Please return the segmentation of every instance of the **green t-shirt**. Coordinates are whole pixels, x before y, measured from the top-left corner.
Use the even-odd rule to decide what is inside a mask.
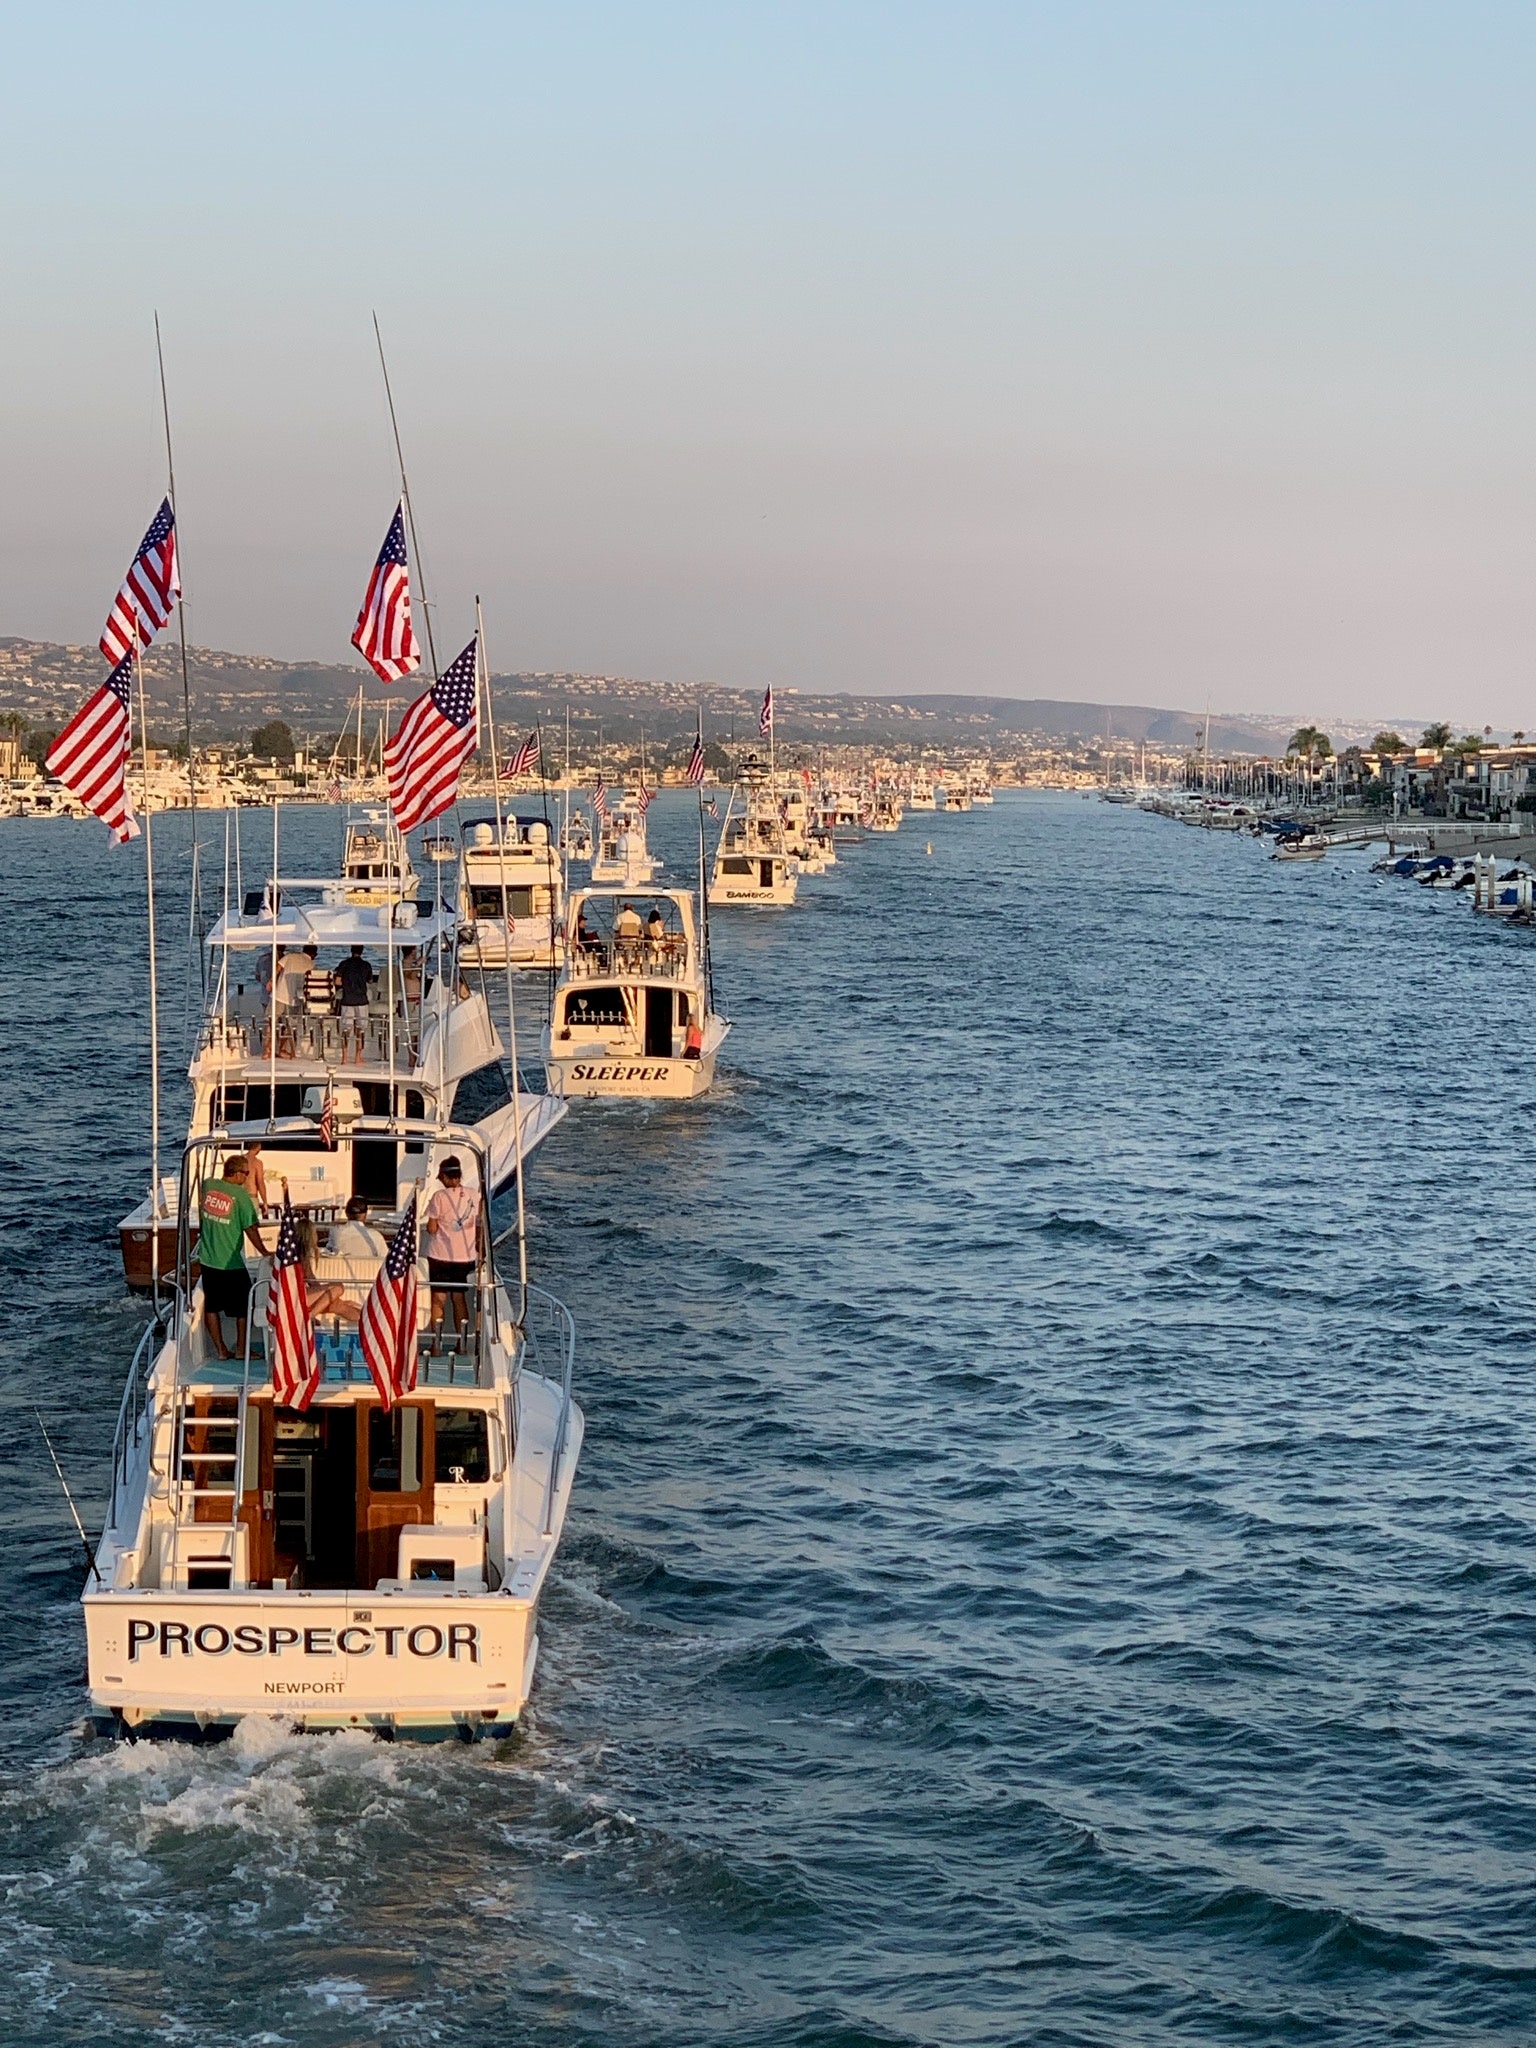
[[[244,1232],[260,1220],[256,1203],[244,1187],[221,1178],[202,1183],[200,1195],[201,1228],[197,1254],[202,1267],[233,1271],[244,1263]]]

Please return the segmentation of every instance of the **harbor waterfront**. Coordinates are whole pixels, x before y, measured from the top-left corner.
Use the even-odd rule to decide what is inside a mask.
[[[115,1224],[144,1188],[147,1085],[142,870],[92,823],[14,821],[0,839],[10,938],[0,969],[8,1508],[0,1572],[10,1624],[0,1806],[9,1931],[0,2038],[10,2042],[405,2043],[779,2044],[1520,2041],[1536,2030],[1531,1545],[1536,1327],[1520,1246],[1529,1223],[1525,1060],[1536,935],[1490,917],[1460,917],[1351,852],[1294,868],[1126,807],[1006,790],[991,807],[922,817],[844,851],[784,915],[723,907],[712,918],[718,995],[734,1029],[699,1101],[575,1103],[527,1173],[532,1267],[577,1314],[586,1445],[541,1616],[540,1676],[513,1740],[420,1750],[251,1722],[217,1748],[112,1744],[85,1736],[79,1549],[31,1410],[36,1403],[95,1532],[125,1360],[144,1313],[123,1290]],[[184,1056],[204,1000],[184,951],[190,819],[158,817],[167,1131],[185,1127]],[[646,821],[666,876],[690,874],[697,822],[692,798],[662,794]],[[319,807],[284,818],[285,863],[325,873],[340,813]],[[536,1058],[542,982],[522,976],[524,1058]]]

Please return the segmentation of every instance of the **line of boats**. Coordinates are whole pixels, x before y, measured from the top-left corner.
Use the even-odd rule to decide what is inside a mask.
[[[697,885],[662,884],[642,787],[595,816],[464,812],[456,834],[430,830],[419,850],[429,886],[385,813],[349,818],[336,873],[284,873],[276,805],[270,870],[259,885],[227,884],[221,913],[205,937],[208,999],[188,1068],[192,1104],[180,1161],[120,1224],[125,1279],[155,1303],[123,1388],[112,1452],[109,1504],[84,1591],[90,1716],[101,1733],[219,1736],[248,1714],[280,1714],[304,1729],[368,1728],[386,1736],[469,1738],[508,1733],[526,1704],[537,1661],[539,1604],[567,1512],[585,1425],[573,1392],[576,1329],[565,1306],[530,1282],[522,1220],[526,1161],[579,1099],[697,1097],[709,1090],[729,1024],[714,1002],[710,911],[783,907],[851,841],[898,827],[905,809],[939,807],[932,785],[816,785],[750,762],[728,800],[711,860],[700,794]],[[441,1187],[454,1188],[473,1252],[452,1278],[419,1261],[412,1386],[393,1403],[374,1382],[359,1335],[365,1304],[401,1233]],[[298,1223],[321,1376],[311,1401],[287,1407],[274,1386],[269,1322],[277,1228],[286,1201]],[[249,1313],[238,1319],[202,1282],[211,1218],[239,1213],[238,1187],[254,1188],[258,1218],[236,1279]],[[544,1009],[541,1087],[518,1064],[518,989]],[[249,871],[238,815],[224,817],[226,876]]]

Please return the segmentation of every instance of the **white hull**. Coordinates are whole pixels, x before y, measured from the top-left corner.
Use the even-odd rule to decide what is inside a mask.
[[[692,1099],[707,1093],[714,1081],[716,1054],[712,1049],[694,1060],[680,1059],[655,1060],[587,1055],[583,1057],[546,1057],[548,1089],[566,1096],[590,1099],[614,1097],[672,1100]]]
[[[710,884],[707,901],[713,906],[736,905],[756,907],[789,907],[795,902],[797,877],[791,872],[780,885],[767,888],[749,881],[730,878],[717,879]]]

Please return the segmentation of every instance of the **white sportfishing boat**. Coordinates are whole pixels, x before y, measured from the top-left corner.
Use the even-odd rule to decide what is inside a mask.
[[[488,1737],[510,1733],[527,1701],[537,1662],[539,1601],[561,1533],[584,1432],[572,1393],[574,1325],[559,1302],[498,1272],[490,1210],[492,1157],[476,1127],[353,1107],[338,1116],[331,1148],[307,1117],[234,1114],[187,1145],[176,1200],[186,1218],[228,1154],[260,1139],[269,1171],[290,1181],[296,1218],[313,1232],[308,1299],[330,1304],[315,1321],[319,1383],[302,1409],[278,1397],[268,1316],[277,1228],[266,1224],[244,1328],[232,1356],[195,1280],[193,1230],[181,1232],[169,1323],[152,1322],[136,1350],[119,1410],[105,1526],[83,1594],[91,1717],[102,1733],[219,1736],[249,1716],[277,1716],[302,1730],[370,1729],[386,1737]],[[403,1344],[415,1377],[386,1408],[361,1353],[357,1323],[386,1251],[447,1159],[459,1161],[477,1249],[460,1287],[438,1296],[418,1261],[414,1315]],[[380,1179],[367,1231],[336,1222],[349,1187]]]
[[[361,904],[377,904],[415,899],[419,891],[419,878],[411,862],[407,844],[387,810],[371,810],[346,824],[342,868],[346,902]]]
[[[872,795],[868,820],[868,829],[878,832],[894,832],[899,829],[904,807],[902,797],[893,784],[877,783]]]
[[[579,810],[573,810],[568,817],[561,835],[561,849],[569,861],[590,862],[593,851],[591,832],[584,813]]]
[[[798,864],[789,849],[784,824],[770,783],[748,773],[744,782],[743,810],[735,813],[736,789],[732,791],[716,852],[708,893],[708,904],[782,908],[794,904],[798,882]]]
[[[564,1115],[564,1105],[552,1096],[511,1087],[505,1046],[491,1015],[483,967],[470,980],[453,956],[458,920],[452,907],[424,912],[415,899],[364,905],[350,901],[346,878],[284,878],[248,894],[240,910],[226,909],[205,942],[214,961],[209,1006],[188,1070],[192,1093],[189,1140],[224,1125],[293,1117],[330,1096],[371,1116],[392,1115],[472,1124],[489,1159],[493,1194],[510,1183],[519,1165]],[[118,1226],[126,1279],[134,1291],[152,1291],[173,1268],[179,1217],[175,1180],[167,1176]],[[348,1154],[362,1178],[356,1191],[371,1200],[391,1195],[392,1147],[371,1155],[365,1143]],[[356,950],[373,970],[361,1008],[345,1006],[345,981]],[[268,1202],[278,1199],[276,1182],[268,1182]]]
[[[912,810],[935,811],[938,805],[933,784],[926,774],[919,773],[914,775],[909,782],[907,793],[907,807]]]
[[[561,860],[544,819],[503,815],[499,838],[496,818],[465,821],[460,876],[460,914],[466,924],[459,941],[461,962],[491,968],[505,967],[557,969],[563,957],[564,878]]]
[[[968,812],[972,807],[972,801],[969,789],[963,778],[952,778],[945,781],[943,807],[946,811],[957,812]]]
[[[647,886],[663,866],[662,860],[649,852],[646,837],[646,804],[641,804],[639,792],[629,792],[605,815],[599,818],[597,843],[592,853],[590,875],[591,882],[621,884],[633,888]]]
[[[704,1094],[712,1084],[718,1051],[731,1026],[712,1006],[707,940],[696,925],[693,893],[674,889],[648,892],[636,902],[630,890],[602,886],[573,892],[567,917],[565,964],[556,988],[544,1040],[548,1088],[554,1096],[688,1098]]]

